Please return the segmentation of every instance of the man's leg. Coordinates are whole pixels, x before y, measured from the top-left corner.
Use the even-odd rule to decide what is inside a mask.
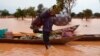
[[[49,40],[50,32],[48,32],[44,31],[43,34],[43,39],[46,49],[48,49],[48,45],[50,45]]]

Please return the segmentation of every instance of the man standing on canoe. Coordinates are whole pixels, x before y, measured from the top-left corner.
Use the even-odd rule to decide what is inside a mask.
[[[49,45],[50,45],[49,41],[49,37],[52,31],[53,21],[52,17],[56,17],[54,16],[59,13],[61,10],[61,8],[59,8],[59,10],[57,5],[54,5],[53,7],[41,13],[38,18],[40,18],[42,23],[43,29],[43,40],[46,48],[47,50]],[[37,23],[38,23],[38,22],[37,21]],[[35,23],[35,25],[36,25],[36,24]],[[40,23],[40,25],[41,25],[41,24]],[[37,30],[37,32],[38,32],[38,31]]]

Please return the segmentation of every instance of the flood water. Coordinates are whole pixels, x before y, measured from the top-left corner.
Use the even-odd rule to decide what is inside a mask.
[[[74,41],[67,43],[64,45],[52,45],[47,51],[44,46],[44,45],[28,44],[14,44],[4,43],[0,43],[0,56],[100,56],[100,41]],[[61,26],[63,27],[57,26],[53,26],[53,30],[67,27],[73,25],[78,25],[76,24],[80,25],[78,29],[75,32],[78,34],[99,34],[100,32],[100,22],[99,22],[100,20],[98,19],[93,19],[88,21],[88,22],[84,20],[83,21],[79,19],[75,19],[67,26]],[[15,32],[19,33],[17,32],[29,32],[27,33],[31,32],[32,34],[32,30],[29,28],[31,23],[31,20],[27,19],[26,18],[23,22],[22,20],[11,19],[7,20],[9,19],[0,19],[0,28],[8,28],[9,31]]]
[[[45,45],[41,45],[27,44],[12,44],[4,43],[0,43],[0,56],[100,56],[100,41],[96,42],[97,41],[93,42],[86,42],[78,41],[80,42],[76,41],[77,42],[74,41],[72,42],[66,43],[66,45],[52,45],[47,51],[44,46]]]
[[[71,23],[69,25],[65,26],[54,26],[56,25],[53,26],[53,30],[63,28],[67,28],[65,27],[76,25],[80,25],[76,31],[77,34],[99,34],[100,32],[100,19],[92,19],[87,21],[79,19],[73,19]],[[32,33],[32,30],[30,28],[31,23],[31,19],[19,20],[17,20],[13,18],[11,19],[0,19],[0,28],[6,28],[10,31],[15,33],[22,32]]]

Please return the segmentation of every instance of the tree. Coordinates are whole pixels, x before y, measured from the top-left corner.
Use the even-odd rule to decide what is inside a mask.
[[[94,13],[94,17],[98,17],[96,18],[100,17],[100,13]]]
[[[57,5],[60,5],[61,8],[66,10],[66,13],[69,13],[67,14],[70,18],[71,16],[71,11],[75,4],[76,0],[55,0],[57,1]]]
[[[15,18],[16,16],[17,20],[20,16],[19,12],[15,12],[14,15]]]
[[[77,17],[81,18],[82,20],[84,17],[84,13],[83,12],[79,12],[77,15]]]
[[[10,15],[9,11],[5,9],[1,11],[1,15],[2,17],[6,17],[6,16]]]
[[[26,12],[25,14],[26,10],[24,8],[23,10],[21,9],[19,7],[15,13],[16,16],[18,17],[22,17],[22,20],[24,20],[25,15],[26,17]]]
[[[21,13],[20,13],[23,21],[25,16],[26,18],[26,9],[21,10]]]
[[[1,12],[2,12],[0,9],[0,15],[1,17]]]
[[[71,13],[72,9],[75,5],[76,0],[64,0],[64,9],[65,7],[67,14],[68,12],[69,17],[71,17]]]
[[[57,6],[61,9],[65,8],[64,7],[64,0],[56,0],[57,2]]]
[[[33,19],[36,15],[35,7],[29,7],[27,10],[28,15],[32,17],[32,21]]]
[[[76,15],[73,11],[71,14],[71,17],[75,17]]]
[[[92,10],[88,9],[84,10],[83,9],[84,16],[86,19],[86,20],[90,18],[92,15]]]

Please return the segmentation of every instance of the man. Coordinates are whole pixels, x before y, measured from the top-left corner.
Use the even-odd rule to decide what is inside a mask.
[[[50,45],[49,41],[49,37],[52,31],[53,21],[52,17],[56,17],[54,16],[59,13],[61,10],[61,8],[59,8],[59,10],[57,5],[54,5],[52,8],[45,11],[40,14],[39,17],[42,21],[43,29],[43,40],[46,48],[47,50],[49,45]],[[38,23],[38,22],[37,21],[37,23]]]

